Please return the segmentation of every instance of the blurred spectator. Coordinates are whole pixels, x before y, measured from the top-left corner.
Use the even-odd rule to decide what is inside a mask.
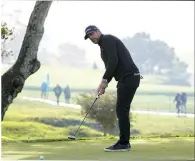
[[[181,108],[182,104],[181,94],[179,93],[177,93],[175,97],[174,102],[176,102],[176,107],[178,115],[179,116],[181,112]]]
[[[184,92],[182,92],[181,96],[182,104],[182,108],[186,116],[186,108],[187,98],[187,94]]]
[[[57,84],[55,88],[53,89],[55,93],[55,95],[57,99],[57,103],[59,106],[59,99],[62,91],[61,87]]]
[[[70,103],[71,93],[69,86],[68,84],[64,89],[64,92],[65,102],[69,104]]]
[[[47,90],[48,86],[47,88],[47,83],[45,82],[44,81],[41,85],[41,98],[46,98],[47,96]]]

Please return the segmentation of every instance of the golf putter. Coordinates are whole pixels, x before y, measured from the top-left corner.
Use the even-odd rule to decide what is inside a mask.
[[[76,135],[78,132],[78,131],[83,123],[85,119],[89,113],[92,108],[99,97],[100,96],[100,92],[99,92],[95,99],[93,103],[86,114],[84,118],[77,129],[74,135],[70,135],[69,134],[68,139],[75,140],[76,139]]]

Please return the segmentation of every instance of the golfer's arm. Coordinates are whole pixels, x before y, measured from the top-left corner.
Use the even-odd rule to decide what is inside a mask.
[[[116,69],[118,63],[118,59],[115,41],[114,40],[110,38],[111,39],[105,40],[105,44],[104,49],[107,56],[108,61],[107,65],[106,70],[103,76],[103,79],[107,79],[108,83],[112,80],[114,73]]]

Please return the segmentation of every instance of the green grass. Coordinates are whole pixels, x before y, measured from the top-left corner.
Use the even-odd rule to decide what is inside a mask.
[[[70,85],[70,88],[84,90],[91,90],[96,89],[99,84],[103,74],[104,74],[104,70],[83,69],[66,67],[56,66],[56,65],[51,67],[43,66],[34,74],[27,79],[25,83],[26,86],[31,86],[40,87],[42,82],[45,80],[45,76],[46,72],[50,72],[50,86],[54,87],[56,84],[60,84],[63,88],[64,87],[68,84]],[[194,93],[194,91],[193,87],[177,86],[175,86],[163,85],[163,83],[167,78],[160,76],[144,76],[144,79],[141,80],[141,84],[138,90],[138,92],[157,92],[164,93],[177,92],[184,91],[188,93]],[[116,88],[116,82],[113,77],[112,81],[109,85],[108,90],[115,90]],[[5,72],[5,68],[0,71]]]
[[[5,117],[4,121],[31,121],[35,118],[49,118],[47,117],[57,118],[64,119],[62,118],[71,119],[81,119],[82,117],[79,110],[74,109],[65,107],[59,108],[54,108],[57,107],[49,104],[38,102],[33,102],[25,100],[22,100],[18,98],[16,99],[15,99],[14,103],[10,105]]]
[[[137,140],[132,140],[131,142],[132,146],[132,150],[129,152],[118,152],[114,153],[104,152],[102,149],[114,143],[117,140],[93,140],[83,141],[79,140],[75,141],[58,142],[44,143],[10,143],[2,144],[2,159],[6,159],[33,160],[38,160],[41,155],[45,157],[45,160],[110,160],[114,161],[118,160],[149,161],[156,161],[185,160],[194,160],[194,138],[171,138],[173,139],[169,139]]]
[[[78,126],[83,117],[79,109],[72,109],[64,107],[62,108],[56,108],[56,106],[48,105],[49,104],[35,102],[35,103],[18,99],[16,99],[14,103],[10,107],[7,112],[4,120],[2,123],[2,136],[9,139],[25,140],[28,139],[39,139],[62,138],[67,138],[68,133],[70,132],[73,127],[71,126]],[[135,121],[133,124],[133,128],[139,131],[141,136],[152,135],[176,135],[194,134],[194,118],[179,117],[147,115],[138,114],[140,115],[134,115]],[[80,136],[99,136],[103,135],[101,129],[97,128],[97,123],[91,119],[87,118],[84,124],[85,127],[82,132]]]
[[[20,98],[24,97],[28,97],[41,98],[41,92],[36,90],[27,90],[23,89],[21,93],[18,94],[19,99]],[[72,92],[74,93],[71,93],[71,96],[70,103],[74,103],[72,104],[76,103],[76,97],[80,94],[76,92]],[[54,93],[55,92],[50,92],[49,95],[48,99],[56,101],[56,97]],[[65,102],[64,95],[61,95],[60,97],[60,101]]]
[[[175,97],[174,96],[158,95],[135,95],[135,96],[132,103],[132,109],[135,110],[140,110],[157,111],[165,111],[176,112],[176,105],[173,101]],[[188,100],[186,105],[187,109],[186,111],[189,113],[194,113],[194,97],[190,97],[189,95]]]
[[[2,141],[6,142],[7,141],[19,140],[23,141],[30,140],[47,140],[64,139],[69,135],[73,135],[73,132],[75,132],[75,128],[69,127],[70,128],[64,127],[56,127],[52,126],[34,122],[24,122],[22,123],[20,122],[6,121],[2,123],[2,129],[4,137],[3,136]],[[102,133],[84,126],[82,126],[80,131],[81,131],[79,135],[77,135],[81,137],[83,136],[87,137],[94,136],[98,137],[102,136]]]
[[[3,135],[10,139],[10,138],[16,140],[28,140],[36,138],[37,139],[46,139],[61,138],[65,135],[68,135],[68,129],[66,128],[55,128],[55,127],[39,123],[33,122],[24,122],[22,123],[20,122],[6,121],[2,123],[2,127]]]
[[[167,116],[163,116],[147,115],[142,115],[140,114],[135,116],[135,120],[134,127],[140,131],[141,135],[152,135],[152,134],[156,135],[163,134],[161,135],[168,134],[194,134],[194,119],[192,118],[184,118]]]
[[[26,83],[26,85],[36,86],[40,86],[40,83],[37,82],[43,82],[41,81],[45,80],[45,75],[48,71],[50,73],[51,81],[51,86],[57,85],[56,84],[56,83],[63,84],[64,86],[67,84],[71,84],[75,85],[78,84],[78,86],[76,87],[80,87],[80,85],[79,84],[86,83],[85,80],[90,80],[88,79],[92,80],[88,82],[87,86],[89,86],[93,88],[92,86],[94,83],[92,82],[97,82],[98,84],[100,80],[105,71],[100,69],[95,70],[88,68],[82,68],[64,67],[55,65],[55,66],[50,67],[42,65],[41,67],[33,76],[29,77]],[[147,79],[143,79],[143,83],[148,83],[161,84],[166,80],[168,80],[164,77],[160,76],[143,76]],[[6,70],[6,68],[2,68],[2,72],[3,74]],[[90,74],[90,78],[85,77],[85,76],[89,76]],[[79,83],[78,81],[78,77],[80,78]],[[62,75],[59,74],[62,73]]]
[[[146,95],[148,94],[142,95],[136,94],[133,100],[132,105],[132,109],[135,110],[142,110],[161,111],[168,111],[175,112],[176,110],[175,103],[173,103],[174,98],[174,94],[173,96],[161,95]],[[40,92],[38,91],[23,90],[18,96],[20,98],[25,97],[23,96],[31,97],[40,98]],[[190,113],[194,113],[194,97],[190,96],[188,97],[187,106],[187,112]],[[70,103],[76,104],[76,97],[80,94],[78,93],[72,93],[72,97],[70,101]],[[53,92],[50,92],[49,99],[52,100],[56,100],[56,98]],[[63,95],[60,97],[60,101],[64,102],[64,98]]]
[[[51,105],[43,103],[25,101],[17,98],[6,113],[5,119],[2,123],[2,159],[38,160],[42,154],[46,160],[82,160],[86,159],[97,160],[121,160],[122,157],[125,160],[145,161],[153,160],[157,161],[164,160],[184,160],[193,159],[194,145],[193,137],[189,138],[184,138],[184,137],[164,139],[160,138],[156,139],[145,138],[150,137],[164,135],[165,137],[177,135],[194,135],[194,119],[192,118],[148,115],[134,115],[134,119],[133,128],[141,133],[137,135],[132,135],[132,151],[124,153],[106,153],[102,150],[116,141],[117,136],[111,138],[109,137],[98,137],[104,134],[93,126],[90,126],[96,122],[87,118],[85,124],[82,128],[77,141],[72,141],[50,142],[48,141],[57,140],[67,140],[67,135],[75,131],[75,122],[78,125],[83,117],[80,112],[80,110],[72,109],[65,107],[57,108]],[[20,140],[37,140],[36,143],[30,143],[20,142]],[[137,137],[143,137],[142,140],[134,139]],[[40,121],[49,121],[50,125],[45,123]],[[56,123],[63,126],[54,126]],[[42,140],[47,142],[38,142]],[[79,137],[84,137],[83,140]]]

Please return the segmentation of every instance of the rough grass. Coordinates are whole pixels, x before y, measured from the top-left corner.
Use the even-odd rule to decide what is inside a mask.
[[[56,108],[56,106],[49,105],[44,103],[33,103],[26,101],[16,100],[14,104],[12,104],[6,114],[5,119],[2,123],[2,136],[11,139],[19,139],[23,140],[28,139],[37,139],[62,138],[67,138],[67,134],[71,131],[72,126],[78,126],[83,117],[80,112],[80,110],[67,108]],[[137,130],[141,136],[148,135],[174,135],[194,134],[194,118],[177,117],[167,116],[143,115],[139,115],[134,115],[135,122],[133,124],[133,128]],[[87,118],[84,125],[87,128],[83,129],[84,133],[80,132],[80,136],[100,136],[103,134],[99,131],[98,124],[91,120]]]
[[[3,131],[2,135],[4,136],[1,141],[19,140],[23,141],[28,140],[48,140],[63,139],[67,138],[68,135],[73,135],[76,129],[76,128],[69,127],[71,128],[63,127],[55,127],[50,125],[46,125],[41,123],[31,122],[24,122],[22,123],[20,122],[6,121],[2,123],[2,131]],[[81,131],[78,136],[81,137],[88,137],[95,136],[97,137],[102,136],[102,133],[84,126],[82,126],[80,131]]]
[[[9,138],[10,139],[18,140],[22,140],[41,139],[48,139],[57,138],[61,138],[68,134],[68,129],[66,128],[56,128],[52,126],[34,122],[20,122],[6,121],[2,123],[2,127],[3,135]]]
[[[38,160],[41,155],[45,157],[45,160],[111,160],[113,161],[120,160],[147,161],[159,161],[182,160],[194,160],[194,140],[191,138],[170,138],[172,139],[168,139],[136,140],[131,141],[132,146],[132,150],[129,152],[105,153],[102,149],[116,142],[116,140],[88,140],[80,141],[82,140],[77,141],[42,143],[14,143],[2,144],[2,159],[8,159],[12,160],[16,159],[25,160]]]

